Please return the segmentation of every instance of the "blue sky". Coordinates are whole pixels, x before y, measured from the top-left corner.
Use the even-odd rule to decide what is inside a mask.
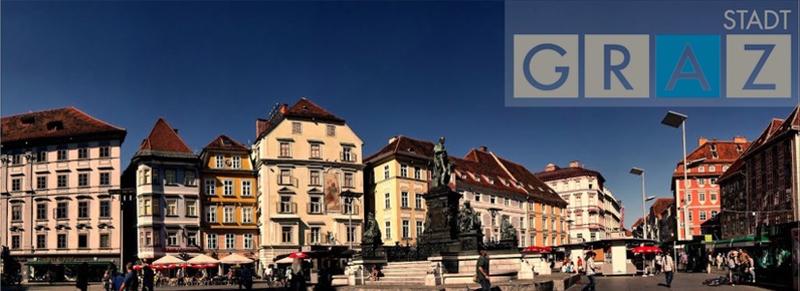
[[[2,1],[2,18],[0,114],[5,115],[71,105],[128,130],[123,156],[125,165],[159,116],[178,128],[190,147],[198,151],[218,134],[227,134],[245,143],[254,140],[255,118],[264,117],[276,102],[291,103],[305,95],[346,120],[365,142],[365,156],[382,147],[390,136],[400,134],[432,140],[441,135],[447,136],[450,154],[462,156],[471,148],[485,145],[500,155],[525,165],[532,171],[540,171],[548,161],[562,165],[579,159],[588,167],[603,172],[611,189],[626,206],[626,227],[641,214],[640,180],[627,172],[633,165],[647,170],[647,189],[652,195],[669,196],[670,173],[681,156],[679,131],[659,124],[664,113],[671,108],[512,108],[504,106],[503,7],[501,2],[131,2],[28,2]],[[698,136],[727,139],[740,134],[754,139],[772,117],[785,117],[792,108],[676,108],[689,115],[688,144],[695,147]]]

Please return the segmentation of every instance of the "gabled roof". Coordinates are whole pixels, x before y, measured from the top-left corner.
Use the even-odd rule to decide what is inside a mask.
[[[639,218],[632,224],[631,228],[634,229],[637,227],[642,224],[643,220],[643,218]]]
[[[554,168],[535,173],[536,177],[541,180],[547,182],[555,180],[567,179],[569,178],[587,176],[594,176],[603,184],[605,180],[601,173],[591,169],[587,169],[581,166],[561,168],[554,165]]]
[[[410,157],[430,160],[433,155],[433,150],[434,144],[428,141],[420,140],[400,135],[399,135],[392,138],[391,141],[377,152],[364,159],[365,164],[377,162],[384,158],[394,155],[401,155]]]
[[[739,141],[732,140],[728,141],[722,141],[714,139],[706,142],[698,147],[687,156],[687,160],[692,167],[692,161],[696,161],[704,159],[700,164],[732,163],[743,153],[750,147],[751,143],[745,140]],[[678,162],[673,174],[673,178],[678,177],[682,177],[683,173],[683,161],[682,159]],[[696,175],[713,176],[717,176],[721,174],[707,171],[703,173],[694,172],[690,171],[689,175],[698,176]]]
[[[144,139],[140,145],[139,152],[146,151],[180,153],[193,154],[193,152],[176,132],[163,118],[159,118],[155,124],[147,138]]]
[[[270,132],[279,125],[283,119],[308,120],[318,122],[327,122],[337,124],[342,124],[346,121],[333,114],[317,104],[302,96],[295,104],[290,107],[286,104],[282,104],[278,106],[276,111],[272,113],[267,119],[257,119],[257,131],[256,140],[258,140]]]
[[[666,212],[674,203],[674,198],[658,198],[650,207],[652,212],[656,217],[661,218],[663,217],[665,211]]]
[[[35,143],[55,139],[74,137],[100,138],[102,137],[124,139],[126,130],[93,117],[74,107],[61,108],[2,117],[2,143],[6,145],[21,142],[30,142]]]
[[[777,118],[773,118],[762,132],[742,154],[738,158],[720,178],[719,177],[720,182],[725,180],[740,172],[744,164],[743,158],[759,150],[761,147],[770,142],[775,138],[780,135],[791,130],[795,130],[800,124],[800,106],[797,106],[785,120]]]
[[[212,150],[233,151],[238,151],[245,152],[249,151],[249,148],[240,143],[233,139],[225,135],[220,135],[210,142],[202,151]]]

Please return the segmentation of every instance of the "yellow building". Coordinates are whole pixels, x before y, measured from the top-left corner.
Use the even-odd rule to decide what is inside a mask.
[[[257,136],[252,153],[259,179],[257,195],[260,211],[259,219],[261,236],[260,257],[262,264],[271,264],[276,256],[293,252],[304,246],[330,246],[335,245],[360,247],[361,212],[362,198],[349,201],[340,195],[344,191],[363,194],[363,166],[361,162],[362,141],[343,120],[305,98],[291,106],[281,105],[272,112],[269,118],[257,120]]]
[[[230,254],[236,253],[258,261],[259,231],[257,224],[257,211],[258,207],[256,198],[257,180],[247,147],[224,135],[220,135],[205,147],[200,155],[202,166],[202,198],[204,207],[202,220],[203,248],[207,254],[213,255],[220,259]]]
[[[469,201],[481,218],[485,240],[499,240],[501,220],[507,220],[517,229],[520,246],[536,245],[541,246],[558,245],[566,242],[567,232],[564,210],[567,204],[549,187],[537,178],[523,166],[498,156],[484,147],[471,150],[464,158],[449,157],[454,166],[454,173],[450,183],[451,188],[462,194],[461,203]],[[424,196],[428,189],[429,173],[428,165],[433,155],[433,143],[400,136],[390,138],[389,144],[365,160],[368,183],[366,201],[381,227],[384,243],[388,245],[401,244],[416,244],[416,238],[423,232],[426,211]]]

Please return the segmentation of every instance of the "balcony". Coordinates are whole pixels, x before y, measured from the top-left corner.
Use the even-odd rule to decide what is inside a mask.
[[[281,186],[286,186],[297,187],[298,185],[298,180],[296,177],[290,176],[279,175],[277,179],[278,181],[278,185]]]
[[[296,214],[297,212],[297,204],[294,202],[280,202],[276,203],[276,210],[278,214]]]
[[[588,208],[588,212],[591,213],[596,213],[600,212],[600,208],[596,206],[589,206]]]

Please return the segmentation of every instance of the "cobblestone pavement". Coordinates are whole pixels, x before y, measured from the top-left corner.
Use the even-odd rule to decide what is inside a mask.
[[[665,284],[665,278],[663,274],[650,277],[633,276],[627,276],[605,277],[600,276],[596,277],[596,290],[633,291],[658,290],[670,290],[665,286],[658,284]],[[710,274],[702,273],[675,273],[672,284],[671,290],[718,290],[724,291],[741,290],[770,290],[754,286],[745,285],[709,287],[702,284],[706,279],[720,277],[722,273],[714,273]],[[579,282],[567,290],[569,291],[580,291],[588,282],[587,278],[583,276]]]

